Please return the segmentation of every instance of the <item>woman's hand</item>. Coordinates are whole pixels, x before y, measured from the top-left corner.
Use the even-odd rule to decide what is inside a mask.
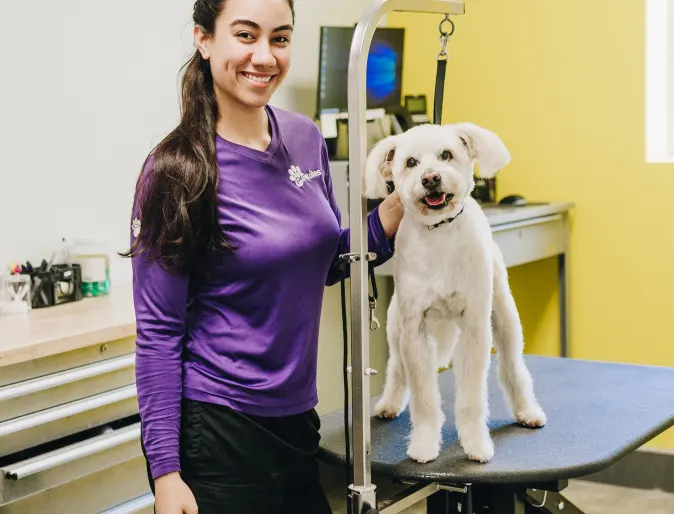
[[[155,510],[156,514],[198,514],[198,510],[195,498],[192,492],[177,472],[172,472],[157,478],[155,482]]]
[[[379,204],[379,216],[387,238],[390,239],[396,234],[401,220],[403,216],[404,210],[403,205],[400,199],[398,192],[394,191]]]

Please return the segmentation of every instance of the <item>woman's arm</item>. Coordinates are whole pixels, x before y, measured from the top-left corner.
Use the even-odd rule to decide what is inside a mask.
[[[136,383],[142,431],[141,436],[153,479],[180,470],[179,443],[182,385],[182,355],[187,313],[188,285],[188,275],[166,270],[146,252],[132,258],[133,282],[133,293],[136,323]],[[141,188],[135,201],[131,240],[132,246],[137,238],[144,238],[140,222],[144,191],[151,179],[151,161],[141,177]]]
[[[179,443],[182,385],[182,355],[188,295],[188,278],[181,274],[166,271],[156,262],[145,255],[132,258],[133,276],[133,290],[137,329],[136,350],[136,384],[142,430],[142,439],[153,478],[172,472],[180,470]]]
[[[377,254],[377,259],[371,263],[375,267],[385,263],[393,256],[395,235],[403,215],[403,207],[397,192],[393,192],[369,213],[367,218],[368,250]],[[339,261],[339,255],[350,252],[350,228],[342,228],[337,251],[326,281],[327,287],[336,284],[344,277],[349,277],[350,267]],[[334,193],[327,155],[327,148],[324,143],[323,150],[323,166],[326,171],[325,176],[327,191],[330,204],[338,222],[341,226],[341,213]]]

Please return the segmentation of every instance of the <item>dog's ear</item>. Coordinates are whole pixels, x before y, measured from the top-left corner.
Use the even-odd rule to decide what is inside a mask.
[[[371,150],[366,161],[365,172],[363,176],[364,185],[364,193],[367,198],[374,199],[378,199],[385,198],[389,193],[387,185],[392,179],[392,165],[395,154],[396,136],[389,136],[376,144]]]
[[[506,147],[500,138],[493,132],[472,123],[459,123],[452,126],[457,130],[462,144],[466,147],[471,158],[479,164],[479,177],[488,178],[493,177],[496,173],[510,162],[511,157]]]

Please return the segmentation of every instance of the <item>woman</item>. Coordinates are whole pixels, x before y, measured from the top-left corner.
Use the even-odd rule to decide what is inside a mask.
[[[340,229],[340,214],[333,192],[325,143],[311,119],[267,105],[288,72],[294,19],[293,0],[197,0],[193,16],[196,51],[184,70],[182,85],[182,115],[179,125],[154,149],[145,164],[136,188],[129,256],[133,257],[134,295],[137,325],[137,384],[143,443],[157,514],[205,513],[250,514],[331,512],[320,486],[315,458],[319,440],[315,367],[323,290],[341,279],[337,256],[348,251],[349,231]],[[392,195],[368,216],[369,249],[379,254],[378,265],[392,256],[391,242],[403,213],[397,195]]]

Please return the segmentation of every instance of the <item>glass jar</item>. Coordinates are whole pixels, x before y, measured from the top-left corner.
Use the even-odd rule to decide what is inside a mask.
[[[74,246],[70,248],[70,258],[72,263],[79,264],[81,268],[82,282],[81,290],[84,296],[91,297],[104,296],[110,294],[110,260],[109,253],[104,244],[92,239],[75,239]]]

